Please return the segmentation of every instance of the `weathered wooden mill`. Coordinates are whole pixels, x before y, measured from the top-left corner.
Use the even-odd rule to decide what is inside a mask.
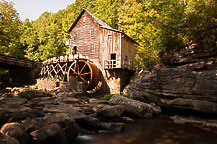
[[[72,25],[68,31],[70,35],[70,39],[69,43],[70,49],[69,48],[70,53],[69,56],[61,56],[57,58],[54,57],[43,62],[43,67],[40,74],[42,78],[47,78],[55,80],[64,81],[68,81],[75,76],[79,77],[86,85],[86,90],[88,91],[96,89],[105,93],[120,94],[124,87],[129,83],[129,79],[132,75],[134,71],[134,67],[133,62],[136,52],[136,47],[135,49],[137,43],[128,36],[122,32],[112,28],[104,23],[89,12],[87,10],[83,9],[79,16]]]

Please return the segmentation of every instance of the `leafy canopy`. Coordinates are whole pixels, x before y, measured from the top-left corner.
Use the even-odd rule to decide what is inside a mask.
[[[216,47],[217,31],[217,6],[215,0],[77,0],[66,8],[56,13],[45,12],[35,21],[30,22],[27,18],[24,22],[20,21],[17,13],[12,4],[1,0],[0,5],[1,12],[0,17],[0,52],[2,53],[19,56],[25,55],[27,58],[38,61],[45,60],[50,57],[64,55],[68,53],[68,48],[65,44],[65,41],[69,39],[68,35],[66,32],[84,7],[104,22],[114,28],[122,31],[138,42],[140,44],[137,48],[137,54],[135,58],[135,62],[138,70],[143,69],[148,69],[159,62],[158,52],[161,50],[178,48],[194,44],[199,45],[206,45],[209,47]]]

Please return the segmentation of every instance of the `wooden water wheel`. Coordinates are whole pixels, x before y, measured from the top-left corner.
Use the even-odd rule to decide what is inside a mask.
[[[70,77],[74,75],[79,76],[79,77],[83,82],[87,84],[87,91],[90,90],[94,89],[97,85],[99,81],[99,70],[96,65],[92,63],[85,60],[76,60],[69,66],[67,74],[67,79],[69,82]]]

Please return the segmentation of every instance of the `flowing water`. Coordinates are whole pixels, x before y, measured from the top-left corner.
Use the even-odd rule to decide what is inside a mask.
[[[80,135],[78,138],[78,144],[217,144],[217,129],[212,129],[198,125],[182,124],[176,124],[166,117],[154,117],[156,118],[140,119],[136,121],[137,122],[131,124],[127,124],[123,132],[116,132],[118,133],[110,132],[102,132],[98,134],[94,135]]]

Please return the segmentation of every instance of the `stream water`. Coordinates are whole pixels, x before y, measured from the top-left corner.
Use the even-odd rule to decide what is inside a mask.
[[[186,124],[177,124],[175,123],[167,117],[156,117],[154,118],[142,119],[136,120],[136,122],[131,124],[127,124],[123,132],[116,132],[118,133],[110,132],[102,132],[95,135],[80,135],[78,138],[78,144],[217,144],[217,129],[212,129],[198,125]]]

